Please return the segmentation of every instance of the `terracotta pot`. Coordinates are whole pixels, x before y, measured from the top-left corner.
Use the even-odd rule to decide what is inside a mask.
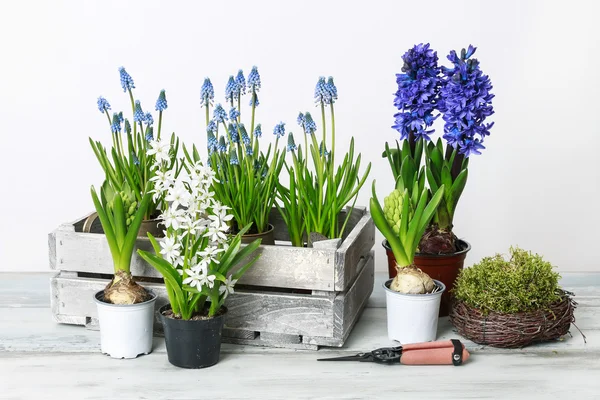
[[[419,253],[415,254],[414,265],[429,275],[432,279],[441,281],[446,286],[446,290],[442,296],[439,317],[448,316],[451,308],[451,291],[454,287],[454,283],[458,275],[463,268],[466,256],[471,247],[469,243],[462,240],[458,240],[460,246],[464,250],[449,254],[434,255]],[[389,277],[392,278],[396,276],[396,260],[386,240],[382,244],[386,251],[388,259],[388,269]]]
[[[241,242],[245,244],[249,244],[255,240],[261,238],[261,245],[275,245],[274,236],[274,227],[272,224],[268,224],[268,228],[265,232],[253,234],[247,234],[242,236]]]

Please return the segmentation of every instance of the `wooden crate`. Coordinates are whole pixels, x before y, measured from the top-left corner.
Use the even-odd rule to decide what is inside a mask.
[[[315,349],[319,346],[342,346],[372,292],[374,264],[372,249],[375,233],[373,221],[364,208],[358,207],[351,211],[346,234],[342,239],[330,240],[315,243],[313,248],[298,248],[290,246],[285,226],[275,209],[269,220],[275,227],[277,245],[261,245],[258,250],[261,254],[259,261],[239,280],[235,294],[227,300],[229,312],[225,322],[225,340],[230,342],[268,346]],[[91,296],[106,285],[112,273],[112,259],[104,235],[100,233],[82,233],[85,217],[71,223],[62,225],[49,235],[50,267],[60,271],[52,280],[52,311],[54,319],[61,323],[83,325],[93,328],[97,325],[95,305]],[[132,261],[132,273],[145,286],[158,293],[157,309],[167,301],[160,274],[135,254]],[[150,250],[151,246],[147,238],[138,238],[136,247]],[[101,232],[100,224],[94,224],[90,232]],[[339,218],[345,218],[345,211]]]

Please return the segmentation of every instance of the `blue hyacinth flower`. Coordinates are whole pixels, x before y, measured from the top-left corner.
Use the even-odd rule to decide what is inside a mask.
[[[235,80],[237,85],[239,89],[241,94],[246,94],[246,81],[242,70],[240,69],[237,74]]]
[[[261,83],[260,76],[259,74],[256,66],[253,66],[250,73],[249,73],[247,81],[247,86],[251,93],[252,92],[257,92],[259,91],[261,87]]]
[[[224,136],[221,136],[218,143],[217,148],[220,152],[225,152],[227,149],[227,144],[226,144]]]
[[[212,132],[208,132],[207,135],[207,145],[209,152],[213,153],[212,152],[217,150],[218,145],[218,141],[215,136]]]
[[[232,121],[234,121],[238,119],[240,115],[239,111],[234,107],[232,107],[229,112],[229,119]]]
[[[337,89],[337,88],[334,83],[333,79],[334,78],[330,76],[327,81],[327,89],[329,93],[329,97],[332,104],[338,98]]]
[[[316,103],[325,105],[331,103],[331,93],[329,87],[328,87],[324,77],[319,77],[318,81],[315,87],[315,91],[314,96]]]
[[[97,104],[98,108],[101,113],[105,113],[106,111],[111,110],[111,107],[109,103],[104,97],[100,96],[97,100]]]
[[[231,103],[236,100],[239,97],[240,93],[240,89],[233,76],[230,76],[225,89],[225,97],[226,101]]]
[[[297,147],[294,140],[293,135],[291,132],[288,135],[287,150],[288,152],[297,150]]]
[[[201,101],[201,107],[208,106],[213,104],[214,96],[214,89],[212,84],[209,78],[205,78],[203,84],[201,88],[201,95],[200,93]]]
[[[168,107],[167,101],[166,98],[165,89],[161,90],[158,98],[156,102],[155,109],[156,111],[161,112],[167,109]]]
[[[230,154],[230,164],[233,165],[239,165],[239,161],[237,155],[235,151],[231,151]]]
[[[125,117],[124,124],[124,131],[128,134],[132,133],[131,132],[131,126],[129,120],[126,118]]]
[[[314,134],[314,133],[317,129],[317,128],[316,124],[311,115],[308,111],[304,115],[304,128],[306,133],[309,134]]]
[[[150,112],[149,112],[145,114],[145,120],[146,124],[151,125],[153,125],[154,121],[154,120]]]
[[[259,139],[262,135],[262,127],[260,123],[255,127],[254,132],[254,136],[258,137]]]
[[[136,100],[135,102],[134,121],[140,123],[145,121],[146,115],[143,111],[141,107],[141,104],[139,100]]]
[[[282,137],[285,135],[285,123],[281,122],[275,126],[273,132],[273,133],[277,138]]]
[[[146,131],[145,139],[149,142],[153,140],[154,139],[153,132],[153,127],[151,126],[149,126]]]
[[[224,123],[227,119],[227,114],[226,112],[221,105],[222,104],[217,104],[214,109],[213,112],[213,119],[218,123]]]
[[[213,132],[213,133],[217,131],[217,124],[216,124],[214,119],[212,120],[210,120],[206,128],[207,132]]]
[[[125,93],[128,90],[134,89],[135,88],[133,79],[131,77],[126,71],[124,67],[120,67],[119,69],[121,85]]]
[[[121,122],[119,117],[117,113],[114,113],[112,119],[111,127],[111,131],[114,133],[120,133],[121,131]]]

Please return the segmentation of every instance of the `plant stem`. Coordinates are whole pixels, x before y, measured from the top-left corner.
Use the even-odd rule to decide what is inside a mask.
[[[158,129],[157,136],[157,140],[160,140],[161,131],[162,123],[162,111],[160,111],[159,114]]]

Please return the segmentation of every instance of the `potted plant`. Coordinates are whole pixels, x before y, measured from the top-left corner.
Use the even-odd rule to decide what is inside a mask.
[[[216,364],[219,359],[223,319],[227,312],[224,302],[228,295],[234,292],[234,285],[240,277],[258,258],[247,260],[260,244],[260,238],[241,248],[241,236],[250,229],[250,224],[243,226],[235,236],[225,234],[229,231],[228,222],[234,217],[228,213],[229,208],[219,203],[211,190],[216,179],[214,171],[200,162],[184,162],[185,172],[173,179],[174,171],[168,169],[168,163],[158,160],[156,177],[153,181],[155,195],[164,196],[170,205],[162,214],[166,230],[164,239],[158,242],[152,234],[147,233],[156,254],[138,249],[138,254],[163,275],[169,302],[159,310],[164,329],[169,363],[186,368],[202,368]]]
[[[269,222],[270,212],[275,203],[278,177],[283,166],[285,153],[279,150],[279,139],[285,134],[284,123],[276,125],[273,132],[276,137],[275,146],[269,145],[265,154],[260,148],[262,133],[262,125],[256,123],[256,109],[259,105],[258,93],[261,87],[261,79],[255,65],[248,76],[247,82],[241,69],[235,77],[230,75],[225,91],[225,99],[229,112],[220,104],[215,104],[211,120],[210,112],[214,99],[214,89],[210,79],[206,78],[201,90],[201,105],[205,110],[209,164],[216,172],[216,183],[212,188],[218,201],[229,208],[234,217],[232,223],[232,233],[236,233],[249,224],[252,228],[244,235],[243,243],[251,242],[257,238],[262,238],[262,244],[274,245],[274,228]],[[250,96],[250,125],[245,125],[242,121],[242,102],[244,95]],[[184,148],[188,161],[199,161],[200,157],[195,145],[191,154]]]
[[[442,299],[440,315],[447,315],[450,307],[450,293],[471,244],[457,238],[453,231],[453,220],[457,205],[467,181],[469,156],[481,154],[485,137],[489,135],[493,123],[485,123],[486,118],[493,114],[491,102],[494,96],[490,93],[492,86],[489,77],[483,74],[476,59],[472,58],[476,49],[472,46],[462,50],[460,56],[453,50],[447,57],[453,64],[452,68],[438,67],[437,53],[426,44],[418,44],[404,54],[402,74],[397,74],[398,89],[394,103],[398,110],[393,128],[400,132],[402,144],[391,150],[387,144],[383,155],[388,159],[395,178],[401,175],[405,162],[413,165],[425,175],[432,192],[445,185],[444,196],[421,240],[415,258],[415,265],[432,276],[444,282],[448,288]],[[445,148],[440,138],[434,145],[430,138],[434,122],[441,114],[444,121],[444,132]],[[394,273],[393,264],[393,253],[388,244],[384,242],[387,251],[391,277]],[[421,159],[424,154],[425,166],[421,167]]]
[[[143,110],[140,101],[134,99],[133,91],[135,87],[133,79],[127,72],[124,67],[119,67],[120,79],[123,91],[128,93],[132,112],[132,122],[123,117],[123,112],[115,112],[110,116],[111,104],[103,97],[99,97],[97,102],[99,111],[106,115],[112,135],[112,147],[108,153],[101,142],[89,139],[92,148],[112,187],[121,193],[126,185],[129,191],[135,198],[136,202],[140,203],[147,183],[153,178],[152,166],[155,160],[155,153],[157,149],[150,149],[150,143],[154,136],[154,118],[151,113]],[[145,236],[147,232],[151,232],[156,236],[161,234],[162,230],[159,226],[160,220],[158,216],[165,202],[163,197],[152,196],[139,232],[139,236]],[[155,109],[158,113],[158,125],[155,137],[160,140],[163,120],[163,113],[168,107],[165,90],[161,90],[155,105]],[[176,165],[179,141],[173,132],[170,139],[174,149],[168,156],[172,166]],[[87,225],[91,226],[92,221],[88,221]],[[91,218],[98,217],[94,214]]]
[[[497,253],[494,257],[486,257],[471,267],[461,271],[454,288],[454,301],[450,316],[451,321],[457,329],[458,333],[478,344],[509,348],[522,347],[537,342],[555,340],[568,333],[571,325],[574,321],[574,311],[576,304],[572,299],[573,293],[566,292],[559,287],[560,275],[553,271],[554,266],[539,255],[511,246],[509,258]]]
[[[375,182],[373,182],[372,195],[370,202],[370,210],[374,223],[387,240],[394,254],[397,272],[395,277],[385,282],[388,334],[389,338],[404,343],[414,343],[435,340],[437,333],[437,325],[441,296],[446,288],[442,282],[434,280],[414,265],[414,256],[420,240],[442,199],[444,192],[443,184],[434,193],[429,200],[429,190],[425,188],[423,178],[418,179],[416,170],[399,178],[397,188],[385,199],[383,209],[375,193]]]
[[[146,189],[139,205],[135,200],[133,193],[125,183],[119,192],[108,180],[101,186],[100,198],[92,185],[91,192],[96,211],[100,220],[112,255],[115,274],[104,290],[96,293],[94,298],[97,305],[101,337],[101,351],[115,358],[134,358],[141,354],[149,354],[152,349],[152,341],[154,306],[156,295],[148,291],[134,281],[130,271],[130,265],[136,239],[143,219],[151,199],[151,193]]]
[[[297,146],[292,132],[288,134],[287,149],[292,155],[292,163],[285,163],[289,178],[289,187],[278,181],[278,196],[282,204],[277,206],[287,226],[292,245],[302,247],[307,239],[309,243],[317,239],[332,239],[342,237],[350,215],[350,211],[341,223],[337,217],[348,203],[352,202],[353,209],[359,191],[364,184],[370,171],[371,163],[360,177],[361,154],[354,158],[354,138],[351,139],[349,150],[342,158],[342,162],[336,167],[335,121],[334,104],[338,97],[337,89],[332,78],[320,77],[315,88],[315,101],[320,108],[322,120],[322,133],[320,143],[317,137],[317,126],[310,113],[299,113],[297,121],[303,131],[304,145]],[[331,135],[328,152],[326,110],[330,111]]]

